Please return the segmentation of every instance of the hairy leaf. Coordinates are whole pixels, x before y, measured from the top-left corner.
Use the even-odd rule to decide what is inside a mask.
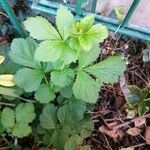
[[[77,37],[72,37],[70,38],[68,43],[71,48],[71,49],[75,49],[77,51],[82,50],[81,46],[80,45],[79,41]]]
[[[78,52],[77,51],[72,49],[68,46],[68,48],[64,49],[63,54],[62,52],[61,60],[62,60],[64,65],[68,65],[72,63],[73,61],[75,63],[77,61],[78,57]]]
[[[87,16],[80,20],[80,24],[81,28],[85,31],[87,31],[91,28],[94,23],[95,19],[94,21],[94,15],[89,15],[91,16]]]
[[[42,114],[40,116],[40,122],[41,126],[45,129],[55,129],[55,128],[57,121],[57,107],[56,107],[52,104],[47,104],[43,109]]]
[[[60,93],[63,97],[67,98],[71,98],[71,97],[73,93],[72,89],[72,85],[68,86],[65,87],[60,89]]]
[[[35,99],[39,101],[41,103],[48,103],[53,100],[55,99],[55,95],[51,88],[49,87],[47,87],[49,86],[45,84],[41,84],[39,88],[35,94]]]
[[[69,139],[65,144],[64,150],[76,150],[78,148],[78,144],[76,143],[75,139],[74,139],[70,137]]]
[[[0,94],[3,95],[12,97],[16,98],[14,97],[19,97],[20,94],[22,94],[22,90],[21,90],[18,88],[12,88],[0,87]]]
[[[58,150],[63,150],[64,148],[65,143],[68,139],[69,138],[67,133],[65,132],[67,131],[62,130],[58,128],[58,129],[55,130],[52,136],[51,140],[54,147]]]
[[[67,86],[72,83],[75,75],[74,70],[70,69],[65,69],[63,70],[56,70],[51,72],[51,81],[52,81],[54,85],[61,87],[63,87]]]
[[[19,138],[22,138],[29,135],[31,132],[32,131],[30,126],[26,123],[22,122],[24,123],[19,123],[15,125],[13,129],[12,134],[13,135]]]
[[[76,134],[74,135],[72,135],[65,144],[64,149],[65,150],[77,150],[79,145],[81,144],[83,139],[78,135]]]
[[[99,44],[95,44],[92,48],[92,50],[88,52],[82,51],[80,52],[79,63],[79,68],[83,68],[91,64],[99,57],[100,51]]]
[[[79,37],[79,40],[80,44],[85,51],[90,51],[94,43],[104,42],[102,41],[108,37],[108,31],[106,27],[100,24],[95,24],[97,25],[93,25],[87,32],[82,35],[84,36]]]
[[[31,38],[27,37],[29,38],[24,39],[22,38],[14,39],[12,43],[11,44],[11,52],[10,50],[9,55],[12,61],[20,65],[21,65],[33,68],[38,68],[36,67],[40,66],[40,63],[34,59],[34,54],[37,47],[37,43]]]
[[[82,71],[78,72],[76,80],[73,86],[73,92],[77,99],[80,99],[86,102],[93,103],[95,103],[97,100],[99,95],[98,93],[100,89],[100,87],[99,83],[98,83],[90,76],[86,73]]]
[[[65,40],[70,37],[72,33],[71,32],[71,28],[74,21],[73,15],[71,13],[66,7],[62,6],[60,6],[57,12],[56,18],[56,22],[57,28],[63,39]]]
[[[15,110],[16,118],[17,123],[30,123],[34,120],[36,115],[35,116],[34,109],[34,105],[31,103],[22,103],[18,105]]]
[[[5,128],[12,128],[15,124],[15,114],[13,109],[6,107],[5,107],[2,112],[1,116],[1,120],[2,124]]]
[[[126,67],[125,61],[119,56],[110,56],[109,58],[101,62],[87,68],[85,68],[85,72],[86,71],[96,77],[102,82],[107,83],[114,83],[118,81],[118,77],[125,71]]]
[[[52,40],[56,39],[60,39],[60,37],[58,33],[52,25],[44,18],[40,16],[35,16],[37,17],[30,17],[25,21],[24,22],[25,29],[29,32],[31,37],[38,40],[47,40],[52,39]]]
[[[40,61],[47,62],[51,62],[53,63],[57,61],[58,60],[59,60],[63,61],[64,65],[67,65],[71,63],[71,62],[75,62],[77,59],[78,55],[77,51],[73,50],[62,40],[48,40],[50,41],[45,41],[41,43],[37,49],[35,54],[35,58]]]
[[[71,100],[70,100],[68,104],[66,104],[59,108],[57,115],[60,122],[60,123],[69,125],[72,129],[72,125],[74,125],[79,122],[79,121],[83,119],[86,108],[86,106],[84,102],[80,100],[73,99]]]
[[[62,50],[66,48],[66,46],[63,42],[62,40],[47,40],[49,41],[45,41],[40,43],[38,48],[37,49],[35,54],[35,58],[39,61],[47,62],[51,61],[49,62],[54,62],[60,58],[62,51]]]
[[[35,70],[27,68],[22,68],[24,69],[20,69],[16,74],[14,78],[14,80],[18,87],[22,88],[27,92],[29,92],[36,91],[39,87],[43,77],[43,75],[39,70]]]

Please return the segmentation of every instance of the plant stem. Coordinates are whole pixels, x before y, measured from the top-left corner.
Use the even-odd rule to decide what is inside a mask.
[[[15,104],[9,103],[0,102],[0,105],[10,106],[15,107]]]
[[[26,99],[21,97],[19,97],[20,99],[26,101],[26,102],[35,103],[33,100]]]
[[[11,147],[7,146],[5,147],[1,147],[0,150],[6,150],[10,148]]]
[[[44,73],[44,79],[47,85],[49,85],[46,75]]]

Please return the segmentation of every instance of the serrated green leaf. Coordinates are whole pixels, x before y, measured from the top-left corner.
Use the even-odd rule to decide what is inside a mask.
[[[83,68],[91,64],[99,57],[100,51],[99,44],[95,44],[92,49],[92,50],[88,52],[82,51],[80,52],[79,63],[79,68]]]
[[[93,45],[93,44],[101,42],[108,37],[108,31],[106,27],[100,24],[95,24],[97,25],[94,25],[85,33],[81,36],[80,35],[79,40],[80,44],[85,51],[90,51]]]
[[[51,72],[51,80],[53,83],[53,84],[62,88],[66,86],[67,86],[72,83],[75,75],[74,70],[73,70],[69,68],[69,69],[60,70],[56,70]]]
[[[84,102],[80,100],[73,99],[71,100],[70,100],[68,104],[66,104],[59,108],[57,115],[58,119],[59,119],[60,123],[65,124],[71,127],[71,128],[77,123],[81,120],[83,119],[86,108],[86,106]]]
[[[32,131],[30,126],[26,123],[23,122],[23,123],[16,124],[13,129],[12,134],[14,136],[19,137],[17,138],[22,138],[29,135],[31,132]]]
[[[23,91],[21,89],[14,87],[12,88],[0,87],[0,94],[6,96],[14,97],[15,98],[20,96],[18,95],[21,95]]]
[[[129,91],[129,93],[127,97],[127,101],[131,107],[138,105],[143,99],[141,96],[142,90],[136,86],[132,85],[130,85],[129,87],[128,85]]]
[[[103,42],[108,36],[108,29],[106,28],[107,27],[101,24],[95,24],[97,25],[93,25],[86,34],[87,34],[88,38],[90,39],[95,43]]]
[[[69,40],[69,42],[68,43],[71,48],[72,49],[76,49],[74,50],[79,51],[81,48],[79,41],[77,37],[73,37],[73,35]]]
[[[25,29],[29,32],[31,37],[38,40],[47,40],[51,39],[52,40],[56,39],[60,39],[60,37],[58,33],[52,25],[44,18],[40,16],[35,16],[37,17],[30,17],[25,21],[24,22]]]
[[[68,86],[67,86],[61,89],[60,88],[60,93],[63,97],[67,98],[71,98],[71,97],[73,93],[72,89],[72,85]]]
[[[80,144],[81,144],[83,139],[78,135],[76,134],[74,135],[72,135],[65,144],[64,149],[65,150],[77,150],[79,145]]]
[[[80,99],[86,102],[93,103],[95,103],[97,101],[99,94],[100,87],[99,83],[98,83],[90,76],[86,73],[82,71],[78,72],[76,80],[73,86],[73,92],[77,99]]]
[[[56,129],[53,134],[51,140],[54,148],[56,148],[56,150],[63,150],[64,148],[65,143],[68,139],[69,137],[67,136],[69,136],[66,132],[66,131],[60,129]]]
[[[15,110],[16,120],[17,123],[30,123],[34,120],[36,115],[34,111],[34,105],[31,103],[22,103],[18,105]]]
[[[93,25],[95,20],[94,19],[94,15],[91,15],[87,16],[80,20],[80,23],[81,27],[84,31],[88,31],[92,26]]]
[[[39,88],[35,94],[35,99],[39,101],[41,103],[48,103],[53,100],[54,100],[56,96],[55,95],[51,88],[49,87],[47,87],[49,86],[45,84],[41,84]]]
[[[48,145],[51,144],[51,139],[50,141],[51,137],[51,134],[47,132],[48,133],[44,134],[42,141],[42,142],[44,145]]]
[[[60,6],[57,12],[56,17],[56,22],[57,28],[60,34],[64,40],[65,40],[70,37],[72,33],[71,32],[71,28],[74,21],[74,19],[72,13],[66,8],[68,7]]]
[[[64,64],[65,65],[67,65],[71,63],[72,62],[76,62],[77,58],[78,58],[78,54],[77,51],[71,49],[64,41],[60,40],[52,40],[50,41],[51,40],[47,41],[41,42],[41,44],[39,44],[39,46],[36,51],[35,56],[36,59],[43,62],[51,62],[53,63],[57,61],[57,60],[61,60]]]
[[[124,60],[119,56],[110,56],[110,57],[103,61],[92,66],[85,68],[85,71],[89,73],[90,74],[91,74],[96,77],[103,83],[114,83],[118,81],[118,77],[124,72],[126,68],[126,64]]]
[[[69,139],[65,144],[64,150],[77,150],[78,145],[77,145],[76,141],[72,138],[69,138]]]
[[[5,128],[12,128],[15,124],[15,113],[13,109],[6,107],[5,107],[2,112],[1,116],[1,120],[2,124]]]
[[[41,126],[45,129],[55,129],[55,128],[57,121],[57,107],[56,107],[52,104],[47,104],[43,109],[42,114],[40,116],[40,122]]]
[[[57,61],[60,57],[63,49],[65,49],[66,46],[62,40],[46,40],[48,41],[44,41],[40,43],[38,48],[37,49],[35,53],[35,59],[39,61],[46,62],[53,62]]]
[[[81,121],[80,126],[80,130],[79,128],[80,134],[80,136],[84,139],[90,136],[92,132],[94,129],[94,124],[91,118],[89,117],[85,117],[87,118],[83,117],[85,118]]]
[[[12,61],[20,65],[21,65],[33,68],[38,68],[36,67],[40,66],[40,63],[34,59],[34,54],[37,47],[37,43],[31,38],[25,38],[27,39],[19,38],[18,39],[14,39],[12,43],[11,44],[11,52],[10,50],[9,55]]]
[[[68,46],[68,48],[64,49],[64,50],[61,56],[61,60],[63,61],[63,65],[68,65],[72,63],[73,61],[75,63],[77,61],[78,57],[78,52],[77,51],[72,49]]]
[[[27,92],[29,92],[36,91],[39,87],[43,77],[43,75],[39,70],[35,70],[27,68],[22,68],[24,69],[21,69],[18,71],[17,72],[15,76],[14,75],[14,80],[18,87],[22,88]]]

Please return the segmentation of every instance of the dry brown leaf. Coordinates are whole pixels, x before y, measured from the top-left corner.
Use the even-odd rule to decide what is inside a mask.
[[[146,144],[149,144],[150,146],[150,126],[147,126],[145,132],[145,136],[144,136],[146,140]]]
[[[9,87],[16,85],[15,84],[13,81],[14,76],[10,74],[3,74],[5,75],[0,75],[0,85],[6,86]]]
[[[134,123],[135,127],[140,127],[146,123],[146,118],[136,118],[138,119],[134,119]]]
[[[131,128],[126,131],[129,135],[134,136],[136,136],[140,134],[141,132],[142,131],[138,128],[134,127],[135,128]]]
[[[115,121],[106,125],[111,129],[115,126],[119,124]]]
[[[118,129],[116,130],[108,130],[105,126],[101,125],[103,126],[99,127],[99,130],[100,132],[105,134],[111,137],[112,137],[115,142],[119,139],[120,141],[122,139],[124,135],[122,131]]]

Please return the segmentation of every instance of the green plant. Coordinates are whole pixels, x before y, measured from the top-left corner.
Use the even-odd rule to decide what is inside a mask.
[[[127,100],[129,108],[128,112],[131,112],[129,111],[134,110],[136,115],[137,112],[140,116],[142,116],[147,112],[150,110],[150,87],[148,86],[143,89],[141,89],[134,85],[130,85],[129,88],[129,94],[127,98]]]
[[[21,67],[16,73],[14,77],[14,81],[18,87],[24,90],[24,96],[27,97],[28,95],[33,99],[33,93],[34,95],[34,100],[26,100],[25,98],[21,98],[29,102],[25,103],[17,101],[17,108],[12,108],[6,107],[2,110],[1,121],[8,134],[14,137],[21,138],[32,133],[32,134],[37,142],[42,141],[43,145],[48,148],[54,148],[58,150],[63,150],[90,149],[90,146],[82,146],[83,139],[84,139],[90,135],[93,128],[93,124],[89,114],[87,112],[90,106],[96,102],[99,96],[100,87],[105,83],[113,83],[118,81],[118,76],[123,73],[126,67],[124,60],[119,56],[111,56],[105,60],[99,63],[96,63],[96,59],[98,58],[100,53],[99,46],[99,42],[102,42],[108,35],[108,31],[106,27],[100,24],[94,24],[94,16],[87,16],[79,21],[75,21],[70,11],[65,6],[60,6],[57,12],[56,19],[56,29],[44,18],[39,16],[28,18],[24,23],[25,29],[30,33],[30,37],[24,39],[22,38],[14,39],[11,45],[11,50],[9,54],[10,57],[13,62],[20,65]]]
[[[123,21],[123,20],[125,16],[125,12],[124,7],[120,6],[116,6],[115,8],[115,12],[116,16],[119,21]]]

